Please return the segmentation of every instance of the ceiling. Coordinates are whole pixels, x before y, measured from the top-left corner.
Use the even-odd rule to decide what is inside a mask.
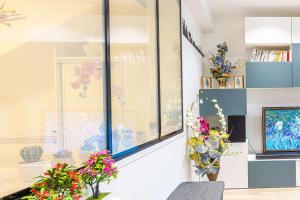
[[[213,18],[220,17],[226,17],[249,16],[300,16],[300,0],[205,0],[206,3],[211,12]]]

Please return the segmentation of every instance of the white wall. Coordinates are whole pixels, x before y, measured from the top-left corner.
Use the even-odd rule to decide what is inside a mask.
[[[230,59],[233,63],[238,62],[238,64],[241,64],[248,59],[248,54],[245,46],[245,42],[244,33],[245,33],[244,26],[244,17],[236,17],[234,18],[215,18],[214,23],[214,28],[213,32],[209,33],[205,33],[203,36],[203,47],[205,52],[209,56],[209,52],[216,53],[216,45],[223,42],[227,42],[229,49],[229,55],[228,53]],[[235,71],[234,74],[241,75],[245,74],[245,67],[243,66]],[[209,62],[205,62],[204,74],[209,76],[208,63]]]
[[[181,182],[191,180],[191,167],[190,162],[186,156],[186,133],[183,133],[174,137],[118,162],[120,173],[118,179],[102,190],[113,192],[108,199],[113,200],[165,200],[169,195]],[[198,93],[200,83],[199,82],[199,77],[201,76],[202,62],[200,54],[195,50],[187,40],[183,37],[182,49],[183,57],[183,82],[184,110],[191,103]],[[195,39],[201,42],[201,33],[200,28],[194,19],[184,1],[183,2],[182,14],[184,19],[188,22],[190,30],[193,32]]]

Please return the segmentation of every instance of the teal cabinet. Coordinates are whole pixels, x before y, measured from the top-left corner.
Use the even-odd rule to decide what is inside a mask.
[[[299,43],[297,44],[293,44],[292,47],[292,62],[293,78],[293,87],[300,87],[300,45]]]
[[[247,63],[246,64],[246,80],[247,88],[285,88],[292,87],[293,85],[293,80],[292,82],[293,77],[292,72],[292,63],[290,62],[249,62]]]
[[[213,104],[210,100],[213,99],[217,99],[219,104],[223,110],[224,115],[230,116],[231,115],[246,115],[247,111],[247,106],[246,89],[202,89],[204,90],[200,90],[200,98],[204,99],[204,103],[200,105],[200,114],[203,116],[211,115],[215,115],[216,113],[216,109]],[[205,101],[205,99],[210,99],[208,100],[210,101]]]
[[[261,161],[249,161],[248,164],[248,187],[251,188],[261,188],[284,187],[296,187],[296,161],[290,160],[265,160]]]

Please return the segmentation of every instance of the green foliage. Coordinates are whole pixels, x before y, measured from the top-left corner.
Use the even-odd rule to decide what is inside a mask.
[[[33,184],[31,191],[33,195],[22,198],[24,199],[33,200],[76,200],[82,198],[82,188],[83,184],[79,174],[74,168],[66,164],[57,163],[54,167],[46,171],[43,176],[37,177],[39,180]]]

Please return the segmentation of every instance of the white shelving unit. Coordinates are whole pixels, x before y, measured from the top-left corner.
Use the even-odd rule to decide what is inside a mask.
[[[300,43],[300,17],[292,17],[292,43]]]
[[[290,46],[292,39],[292,17],[245,17],[245,42],[247,46]]]
[[[241,143],[232,143],[230,149],[230,151],[231,155],[226,155],[221,158],[221,166],[219,174],[218,181],[224,181],[225,183],[225,188],[229,189],[230,188],[248,188],[248,141]]]

